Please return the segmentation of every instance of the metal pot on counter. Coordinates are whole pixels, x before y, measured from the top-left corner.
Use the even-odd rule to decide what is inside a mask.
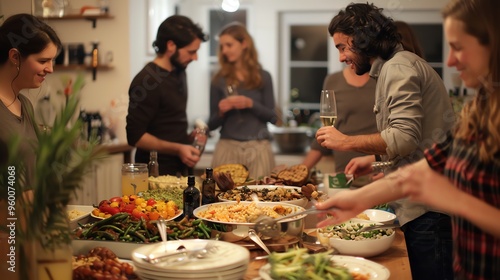
[[[218,235],[219,240],[235,243],[247,247],[253,248],[257,246],[249,237],[249,230],[254,229],[255,223],[253,222],[235,222],[215,221],[211,219],[204,218],[200,213],[207,210],[211,205],[224,207],[237,204],[239,202],[221,202],[202,206],[195,209],[193,214],[198,218],[202,219],[207,223],[210,228],[214,229],[211,236]],[[300,215],[298,216],[283,220],[278,222],[281,228],[279,236],[275,237],[261,235],[260,237],[271,251],[284,251],[300,242],[303,231],[305,222],[304,221],[305,215]],[[260,202],[257,206],[270,206],[268,207],[281,206],[291,208],[292,212],[293,213],[305,211],[303,207],[281,202]],[[252,203],[250,202],[242,202],[239,204],[247,205]]]
[[[277,145],[279,152],[284,153],[304,153],[309,146],[314,137],[315,132],[313,128],[304,126],[298,127],[274,127],[269,131],[272,133],[274,141]]]

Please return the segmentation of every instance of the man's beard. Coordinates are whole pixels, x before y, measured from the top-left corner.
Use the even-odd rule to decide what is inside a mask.
[[[170,59],[171,64],[178,70],[185,70],[187,67],[187,65],[182,64],[179,60],[179,53],[177,50],[172,56]]]
[[[370,71],[371,69],[370,58],[367,56],[363,54],[357,54],[356,57],[356,59],[353,59],[353,63],[355,66],[355,70],[356,74],[361,76],[362,75]]]

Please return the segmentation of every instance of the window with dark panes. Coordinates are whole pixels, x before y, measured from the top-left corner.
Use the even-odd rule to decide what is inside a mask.
[[[442,24],[410,24],[423,50],[426,61],[432,66],[441,77],[443,76],[443,29]]]
[[[322,25],[292,25],[290,28],[290,87],[291,89],[289,102],[294,103],[320,103],[320,92],[322,88],[323,81],[328,71],[328,41],[329,36],[326,26]]]

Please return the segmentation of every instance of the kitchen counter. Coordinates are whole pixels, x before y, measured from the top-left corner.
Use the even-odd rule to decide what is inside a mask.
[[[204,152],[201,157],[195,168],[198,171],[204,172],[205,168],[211,167],[212,157],[215,146],[219,139],[218,134],[217,135],[210,137],[207,141]],[[272,142],[273,150],[275,154],[276,165],[285,164],[290,166],[291,165],[300,164],[305,156],[307,152],[306,150],[304,153],[288,154],[284,154],[280,153],[278,148],[274,142]]]
[[[272,142],[272,146],[275,157],[276,165],[285,165],[290,166],[298,164],[301,164],[307,153],[309,148],[302,153],[293,153],[289,154],[280,152],[276,144],[277,143]],[[214,149],[216,144],[219,139],[218,135],[208,139],[205,150],[195,168],[195,174],[200,174],[204,173],[206,168],[211,167],[212,158]],[[316,168],[320,170],[324,173],[333,173],[335,169],[333,158],[333,156],[323,156],[316,166]]]
[[[124,163],[128,163],[131,162],[131,153],[134,148],[135,147],[130,146],[126,143],[114,143],[112,144],[102,144],[101,147],[103,147],[110,155],[122,153],[124,158]]]

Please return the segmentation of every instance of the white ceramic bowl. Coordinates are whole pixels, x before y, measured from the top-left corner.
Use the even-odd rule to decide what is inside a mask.
[[[67,213],[70,220],[70,228],[74,228],[78,227],[78,222],[83,222],[91,213],[94,208],[93,206],[81,205],[68,205],[67,208]]]
[[[241,190],[244,186],[256,192],[260,192],[264,189],[268,190],[273,191],[277,189],[283,189],[289,193],[301,193],[301,187],[288,186],[276,185],[249,185],[237,187],[234,191]],[[302,198],[298,198],[290,200],[283,198],[280,202],[288,203],[302,207],[306,207],[309,201],[307,198],[303,197]],[[223,198],[224,192],[223,192],[218,195],[219,201],[223,202],[236,201],[232,199],[227,199]],[[260,200],[263,202],[277,202],[279,201],[265,200]],[[251,201],[250,197],[247,201]]]
[[[378,255],[388,250],[391,246],[395,238],[395,232],[392,232],[392,234],[387,236],[383,236],[378,239],[350,240],[341,239],[337,237],[329,237],[328,234],[321,232],[321,228],[317,230],[318,239],[323,246],[330,246],[334,248],[342,255],[347,255],[363,257],[370,257]],[[344,224],[348,225],[350,223],[359,223],[367,225],[375,224],[372,222],[364,222],[356,220],[357,221],[349,221]]]
[[[396,215],[387,211],[376,209],[368,209],[363,211],[363,213],[367,215],[372,223],[373,222],[374,222],[386,224],[393,224],[396,218]]]

